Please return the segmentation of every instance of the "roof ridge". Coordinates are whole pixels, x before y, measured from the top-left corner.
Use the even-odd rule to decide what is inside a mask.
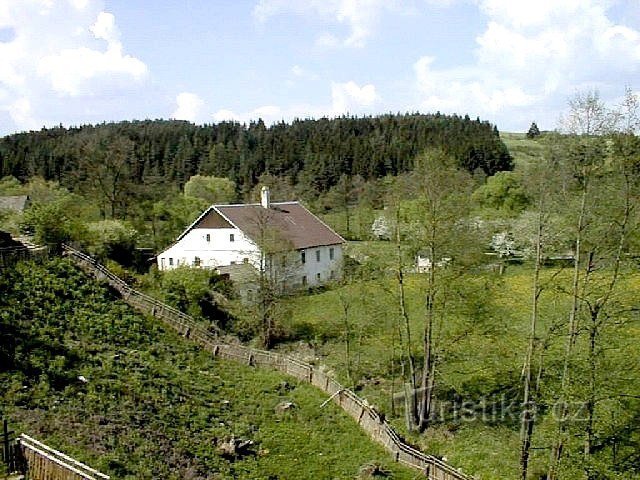
[[[262,206],[262,204],[260,203],[240,203],[236,204],[215,204],[211,206],[216,208],[223,207],[239,207],[258,206]],[[270,202],[270,205],[274,205],[295,204],[302,204],[298,201],[282,201],[280,202]]]

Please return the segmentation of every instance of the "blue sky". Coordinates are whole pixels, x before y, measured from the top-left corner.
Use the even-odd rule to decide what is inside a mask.
[[[245,122],[262,117],[267,123],[295,118],[413,111],[467,114],[496,123],[502,131],[524,131],[535,120],[542,129],[555,128],[569,98],[577,92],[595,88],[609,105],[616,105],[627,87],[640,91],[640,0],[229,0],[225,1],[113,0],[0,0],[0,134],[62,124],[66,126],[106,121],[154,118],[178,118],[204,124],[233,118]]]

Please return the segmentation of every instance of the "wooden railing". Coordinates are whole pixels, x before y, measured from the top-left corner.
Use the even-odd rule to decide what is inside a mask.
[[[122,296],[125,301],[135,308],[160,319],[179,333],[196,342],[215,356],[254,366],[273,368],[298,379],[309,383],[323,391],[355,420],[373,439],[390,451],[396,461],[420,470],[430,480],[471,480],[472,478],[438,458],[424,453],[406,444],[384,417],[351,390],[344,387],[320,368],[281,354],[252,348],[223,341],[218,329],[214,334],[201,326],[189,316],[144,294],[133,289],[122,280],[90,257],[66,245],[63,249],[67,255],[99,279],[106,279]]]
[[[109,480],[110,477],[30,437],[22,433],[18,439],[18,444],[21,450],[26,466],[26,472],[30,480]]]
[[[0,270],[7,268],[22,260],[26,260],[35,258],[46,257],[48,253],[48,249],[45,247],[30,248],[22,247],[7,247],[5,248],[0,248]]]
[[[107,280],[110,285],[117,290],[125,301],[136,309],[165,321],[184,336],[207,337],[221,332],[218,327],[212,326],[210,331],[199,324],[190,316],[173,307],[163,303],[156,299],[132,288],[123,280],[118,277],[101,264],[91,257],[64,244],[63,251],[81,266],[89,270],[98,280]]]

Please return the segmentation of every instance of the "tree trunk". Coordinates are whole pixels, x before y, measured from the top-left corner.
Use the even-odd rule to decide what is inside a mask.
[[[528,344],[523,367],[523,409],[521,423],[521,450],[520,455],[521,479],[526,480],[527,478],[532,436],[535,420],[535,399],[531,391],[532,378],[531,365],[537,339],[536,334],[539,312],[539,301],[541,292],[540,281],[540,274],[542,255],[543,208],[543,201],[541,196],[539,207],[536,241],[536,253],[533,280],[532,293],[532,307],[530,329],[528,339]]]
[[[412,351],[411,342],[411,331],[409,317],[406,308],[406,303],[404,285],[404,275],[402,263],[401,241],[399,227],[399,207],[396,211],[396,242],[397,264],[398,296],[399,314],[401,321],[398,329],[400,346],[409,368],[409,392],[406,387],[404,365],[406,364],[402,361],[403,369],[403,383],[405,386],[405,397],[408,425],[410,429],[416,426],[418,422],[417,408],[417,392],[415,363]]]
[[[618,281],[624,248],[627,239],[629,223],[632,211],[631,198],[631,180],[628,172],[624,175],[625,185],[625,203],[622,220],[619,224],[619,236],[613,264],[613,272],[606,290],[602,296],[596,300],[590,310],[591,322],[589,333],[589,391],[585,406],[587,421],[585,432],[584,452],[585,460],[585,473],[589,480],[596,478],[590,468],[590,458],[593,453],[595,434],[594,429],[596,414],[596,408],[599,366],[598,358],[601,352],[598,346],[598,340],[603,324],[606,319],[606,314],[604,310],[614,291]],[[600,317],[605,314],[605,318]]]
[[[436,263],[436,228],[432,225],[430,238],[429,253],[430,266],[426,299],[425,326],[423,336],[424,359],[421,386],[419,417],[419,431],[422,432],[428,428],[431,419],[433,395],[435,384],[435,361],[433,349],[433,332],[435,313],[435,299],[436,277],[435,273]]]
[[[558,414],[558,429],[556,435],[556,439],[551,450],[551,455],[548,473],[548,480],[556,480],[557,476],[557,469],[562,456],[564,446],[567,424],[568,404],[566,396],[569,379],[569,365],[572,355],[573,348],[576,342],[577,336],[577,316],[579,308],[579,287],[581,254],[582,232],[584,227],[587,193],[587,187],[586,183],[583,189],[580,208],[577,225],[574,254],[574,263],[572,285],[572,303],[569,316],[568,329],[565,345],[563,369],[561,380],[561,388],[558,403],[560,410]]]

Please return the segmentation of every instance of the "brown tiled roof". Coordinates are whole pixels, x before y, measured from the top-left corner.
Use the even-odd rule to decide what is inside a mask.
[[[266,209],[259,204],[235,205],[216,205],[212,208],[221,214],[254,241],[259,244],[265,230],[269,229],[277,234],[283,242],[287,242],[295,249],[300,249],[318,246],[332,245],[344,243],[344,239],[298,202],[280,202],[271,204],[270,208]]]
[[[21,243],[13,239],[10,233],[2,231],[0,231],[0,249],[9,248],[13,249],[18,248],[26,249],[26,247]]]

